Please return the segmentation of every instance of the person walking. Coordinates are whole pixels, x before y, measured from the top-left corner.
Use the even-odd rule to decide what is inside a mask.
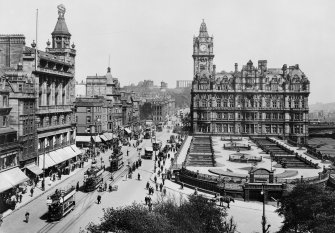
[[[30,190],[31,196],[32,198],[33,196],[34,190],[32,186]]]
[[[149,209],[149,211],[152,211],[152,205],[151,201],[148,205]]]
[[[30,214],[31,213],[27,212],[25,214],[25,220],[27,224],[29,222],[29,218]]]
[[[107,183],[105,181],[104,186],[104,191],[107,191]]]
[[[101,202],[101,196],[99,194],[97,197],[97,203],[100,204]]]
[[[160,182],[160,192],[162,192],[163,186],[162,182],[161,184]]]
[[[76,190],[78,193],[79,189],[79,180],[76,185]]]
[[[141,177],[139,172],[138,175],[138,180],[141,180]]]
[[[163,194],[165,197],[166,193],[166,188],[164,186],[163,190]]]
[[[146,185],[146,189],[149,190],[150,187],[149,180]]]
[[[158,191],[158,183],[156,183],[156,191]]]
[[[154,179],[155,183],[157,183],[157,176],[155,176]]]
[[[22,193],[20,193],[19,197],[19,201],[21,204],[22,200],[22,196],[23,198]]]

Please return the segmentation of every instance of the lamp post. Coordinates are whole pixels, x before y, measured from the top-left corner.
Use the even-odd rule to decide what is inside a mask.
[[[45,191],[45,143],[43,143],[43,152],[44,150],[43,157],[43,180],[42,191]]]
[[[261,195],[263,195],[263,207],[262,222],[262,233],[266,233],[270,232],[268,230],[271,225],[269,223],[266,227],[266,223],[265,208],[265,197],[266,199],[265,192],[265,185],[266,184],[262,183],[262,188]]]

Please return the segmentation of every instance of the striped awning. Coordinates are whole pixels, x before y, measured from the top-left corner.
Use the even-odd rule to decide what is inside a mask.
[[[17,167],[1,172],[0,175],[0,193],[16,186],[24,182],[29,180],[29,178]]]

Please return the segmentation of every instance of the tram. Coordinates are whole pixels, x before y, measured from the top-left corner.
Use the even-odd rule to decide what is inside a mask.
[[[102,184],[103,180],[102,176],[103,172],[103,170],[102,168],[94,167],[90,167],[84,174],[84,189],[87,193],[96,189]]]
[[[61,219],[63,217],[75,208],[75,196],[76,190],[74,186],[70,188],[65,190],[64,189],[60,190],[56,189],[55,193],[47,197],[48,212],[48,216],[49,220],[53,221]]]

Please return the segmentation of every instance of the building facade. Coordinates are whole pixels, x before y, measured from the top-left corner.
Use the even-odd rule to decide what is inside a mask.
[[[216,73],[216,68],[213,62],[214,55],[213,50],[213,38],[208,35],[206,24],[203,21],[200,28],[199,36],[193,38],[194,78],[192,83],[191,96],[191,115],[193,134],[224,135],[267,136],[281,136],[301,143],[305,143],[308,133],[308,100],[310,84],[308,79],[304,73],[300,70],[299,65],[289,66],[285,65],[281,68],[267,68],[267,60],[260,60],[256,68],[250,60],[241,70],[238,70],[238,64],[235,62],[235,71],[228,73],[224,72]]]
[[[155,124],[161,122],[168,120],[168,116],[172,116],[175,112],[175,101],[173,98],[169,97],[164,97],[162,98],[158,98],[146,99],[146,100],[140,107],[140,119],[143,120],[152,120]]]
[[[192,80],[177,80],[176,83],[176,88],[191,88],[192,84]]]
[[[75,60],[76,52],[74,43],[70,46],[71,35],[69,32],[64,17],[65,11],[65,7],[61,5],[58,8],[58,19],[52,35],[52,42],[48,41],[45,51],[39,50],[35,42],[31,43],[31,47],[25,46],[25,39],[23,35],[2,35],[0,39],[0,50],[4,51],[0,57],[0,69],[7,81],[7,85],[11,91],[9,97],[9,102],[12,107],[10,117],[13,127],[18,131],[18,140],[22,147],[18,157],[22,168],[31,168],[32,165],[37,165],[41,168],[57,167],[62,171],[64,166],[68,166],[66,162],[80,153],[75,146],[75,120],[73,112],[74,108],[73,103],[75,99]],[[44,163],[44,157],[50,157],[50,163]],[[35,173],[38,169],[32,169]]]

